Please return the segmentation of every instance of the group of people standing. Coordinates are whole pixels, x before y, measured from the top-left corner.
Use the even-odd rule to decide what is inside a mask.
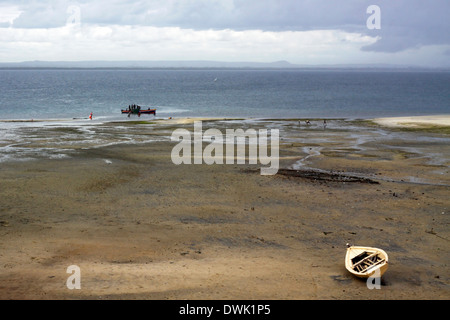
[[[140,112],[141,108],[140,106],[133,104],[128,106],[128,111],[133,113],[136,112]]]
[[[128,116],[129,118],[131,114],[138,114],[139,118],[141,114],[140,112],[141,108],[142,107],[135,104],[131,104],[133,105],[129,105],[127,111],[128,109]]]

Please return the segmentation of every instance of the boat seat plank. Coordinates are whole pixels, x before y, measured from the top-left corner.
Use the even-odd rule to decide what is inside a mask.
[[[371,258],[372,258],[378,255],[378,253],[376,252],[366,257],[360,261],[353,265],[353,267],[357,267],[356,266],[366,262],[367,261]]]
[[[371,269],[372,268],[373,268],[378,265],[383,263],[384,261],[385,263],[385,259],[382,259],[375,264],[368,267],[365,271],[367,271]]]

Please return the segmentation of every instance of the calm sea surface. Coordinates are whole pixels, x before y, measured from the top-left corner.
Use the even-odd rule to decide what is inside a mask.
[[[120,110],[133,103],[158,109],[157,117],[205,117],[300,118],[359,118],[450,113],[450,73],[410,72],[378,72],[245,70],[0,70],[0,119],[69,119],[86,117],[93,111],[94,116],[109,119],[121,118]]]

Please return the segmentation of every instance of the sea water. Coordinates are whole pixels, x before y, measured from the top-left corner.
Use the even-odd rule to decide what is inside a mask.
[[[85,118],[92,112],[96,118],[114,119],[121,118],[120,110],[131,104],[158,108],[157,116],[208,117],[296,118],[361,118],[395,116],[407,116],[450,113],[450,72],[388,72],[342,71],[268,70],[81,70],[60,70],[56,69],[40,70],[21,69],[17,70],[0,70],[0,119],[62,119]]]

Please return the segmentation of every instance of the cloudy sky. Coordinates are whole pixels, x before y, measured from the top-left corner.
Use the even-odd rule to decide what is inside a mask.
[[[284,60],[298,64],[362,64],[383,63],[438,67],[450,67],[450,0],[231,0],[77,0],[0,0],[0,62],[13,62],[38,60],[49,61],[114,60],[198,60],[270,62]],[[367,12],[370,5],[377,5],[380,9],[379,20],[373,11]],[[379,23],[381,29],[368,28],[368,19],[371,25]]]

